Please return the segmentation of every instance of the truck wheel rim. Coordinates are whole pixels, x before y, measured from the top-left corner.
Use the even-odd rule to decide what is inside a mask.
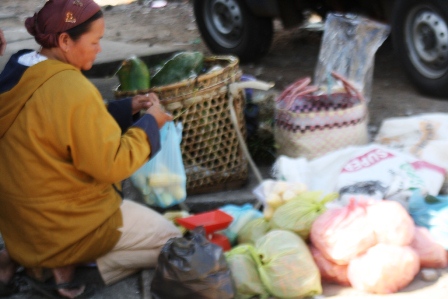
[[[411,10],[406,20],[405,27],[405,38],[411,62],[419,72],[428,78],[434,79],[439,78],[445,74],[448,68],[448,28],[445,21],[435,10],[430,7],[422,5]]]
[[[211,17],[206,20],[208,28],[214,36],[216,41],[221,45],[228,48],[236,46],[241,39],[243,27],[243,19],[239,4],[232,0],[211,0],[209,6],[209,13],[204,15]]]

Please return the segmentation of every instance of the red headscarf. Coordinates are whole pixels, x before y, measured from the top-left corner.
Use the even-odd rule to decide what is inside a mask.
[[[59,34],[79,25],[86,21],[99,11],[101,10],[101,7],[92,0],[48,0],[39,12],[35,13],[33,17],[27,18],[25,22],[25,26],[27,30],[35,39],[37,43],[46,48],[56,47],[58,43],[57,39]]]

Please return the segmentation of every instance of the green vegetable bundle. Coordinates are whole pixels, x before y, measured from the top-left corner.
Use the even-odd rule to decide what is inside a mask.
[[[146,64],[142,60],[135,56],[131,56],[123,61],[118,70],[116,74],[118,77],[120,84],[120,91],[132,91],[145,90],[150,88],[150,73],[148,68]]]
[[[151,80],[153,86],[161,86],[171,84],[182,81],[189,78],[198,76],[202,71],[204,63],[204,55],[199,52],[190,52],[181,52],[175,55],[164,63],[162,67],[156,71]]]

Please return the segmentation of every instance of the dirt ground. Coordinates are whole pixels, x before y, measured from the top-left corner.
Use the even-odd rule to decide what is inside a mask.
[[[194,50],[201,51],[206,55],[210,53],[201,38],[195,23],[191,2],[187,0],[168,0],[166,6],[159,8],[152,7],[153,1],[141,1],[143,5],[131,0],[97,0],[102,4],[120,4],[103,6],[105,15],[106,25],[105,39],[150,45],[173,44],[180,45],[187,50]],[[412,115],[427,112],[448,112],[448,105],[445,100],[430,98],[417,92],[408,80],[403,70],[396,59],[390,41],[386,40],[376,53],[372,93],[369,105],[370,115],[370,128],[373,136],[382,120],[387,117]],[[275,86],[273,90],[280,91],[299,78],[306,76],[313,76],[321,43],[321,33],[303,30],[299,28],[284,30],[279,22],[275,22],[274,40],[269,52],[258,64],[240,64],[243,73],[255,76],[259,80],[274,82]],[[12,14],[17,16],[20,23],[46,1],[44,0],[2,0],[0,8],[0,15]],[[2,20],[2,27],[14,25]]]

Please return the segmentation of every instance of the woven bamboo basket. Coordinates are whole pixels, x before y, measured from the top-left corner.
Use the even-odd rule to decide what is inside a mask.
[[[184,80],[174,84],[133,92],[122,92],[115,89],[115,98],[121,98],[151,92],[157,93],[163,106],[174,116],[176,122],[183,123],[183,134],[181,146],[183,161],[187,176],[187,194],[198,194],[233,189],[240,187],[247,182],[248,174],[248,163],[241,149],[234,127],[231,122],[228,97],[228,84],[240,81],[241,73],[238,66],[238,58],[231,56],[213,56],[205,58],[204,62],[207,67],[219,65],[223,68],[199,76],[193,79]],[[244,95],[242,91],[233,100],[240,130],[244,136],[246,131],[244,116]]]

